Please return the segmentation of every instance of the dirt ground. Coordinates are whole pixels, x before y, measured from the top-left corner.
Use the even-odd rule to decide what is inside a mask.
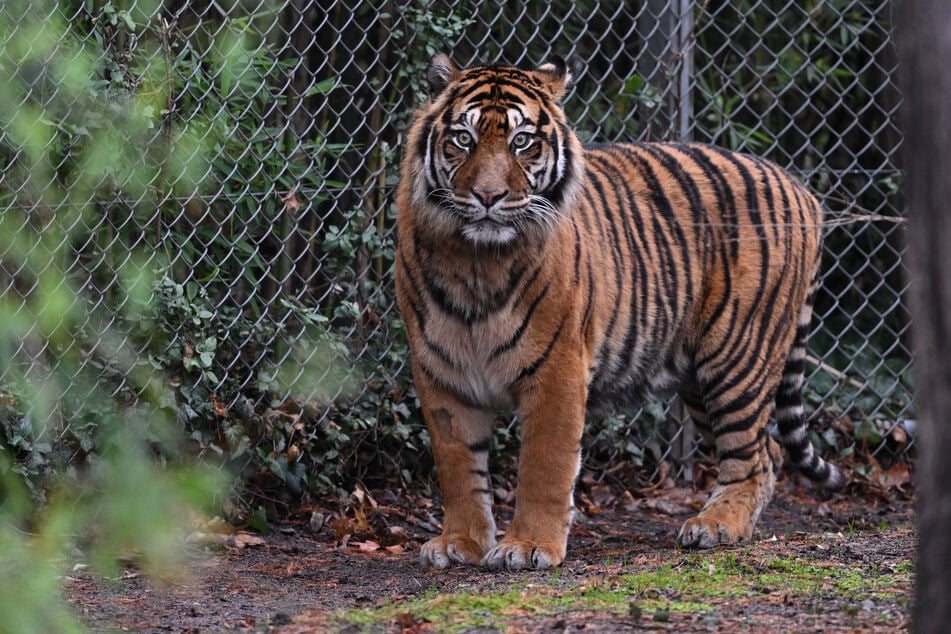
[[[596,491],[584,496],[570,538],[566,562],[556,571],[504,573],[457,567],[444,571],[422,570],[416,562],[419,545],[438,532],[438,504],[420,495],[357,491],[352,506],[335,511],[310,507],[264,536],[250,531],[196,532],[189,536],[192,554],[183,583],[160,588],[133,568],[114,579],[102,579],[84,571],[66,578],[66,595],[84,622],[95,631],[178,632],[439,632],[440,626],[407,614],[371,625],[348,622],[348,610],[401,604],[415,597],[454,592],[487,593],[539,583],[563,587],[671,561],[686,556],[675,544],[676,529],[703,499],[688,489],[657,491],[637,500]],[[503,627],[461,628],[467,632],[590,631],[907,631],[912,597],[911,573],[916,547],[912,502],[902,495],[838,495],[823,501],[785,479],[761,518],[752,545],[734,550],[752,561],[786,557],[878,576],[905,570],[892,585],[894,590],[857,603],[855,599],[820,590],[800,595],[762,587],[751,595],[722,600],[714,614],[643,614],[633,606],[628,614],[589,612],[575,608],[546,615],[512,613]],[[497,507],[504,526],[512,508],[501,502]]]

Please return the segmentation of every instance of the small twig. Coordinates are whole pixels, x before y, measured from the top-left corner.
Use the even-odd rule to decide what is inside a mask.
[[[844,382],[860,390],[865,391],[869,387],[819,359],[811,355],[807,354],[805,358],[808,362],[825,372],[837,380]]]

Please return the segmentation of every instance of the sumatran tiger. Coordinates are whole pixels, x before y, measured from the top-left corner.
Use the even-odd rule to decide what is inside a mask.
[[[842,473],[817,455],[807,436],[801,396],[806,345],[820,256],[821,210],[817,200],[797,181],[771,162],[706,145],[665,143],[610,144],[582,147],[559,104],[570,75],[560,58],[531,71],[496,64],[458,70],[444,54],[435,56],[427,68],[432,97],[416,112],[406,138],[397,194],[398,216],[397,295],[411,350],[414,381],[432,444],[444,506],[444,532],[421,547],[421,564],[441,569],[454,562],[497,568],[547,568],[563,562],[573,507],[573,487],[579,468],[586,405],[635,403],[651,395],[678,392],[695,422],[715,446],[719,467],[717,482],[701,512],[683,524],[677,539],[682,546],[706,548],[749,540],[758,517],[772,495],[782,456],[766,425],[774,399],[780,441],[794,464],[821,487],[836,488],[845,484]],[[522,424],[515,515],[503,539],[497,543],[488,466],[495,416],[501,410],[515,410]]]

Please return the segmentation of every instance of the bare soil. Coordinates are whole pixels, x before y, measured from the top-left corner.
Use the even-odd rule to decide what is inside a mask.
[[[686,554],[675,546],[676,531],[700,500],[689,490],[656,491],[642,499],[618,498],[605,493],[596,505],[590,492],[572,529],[566,561],[557,571],[498,573],[465,566],[441,571],[420,569],[416,561],[419,545],[438,532],[438,503],[421,495],[358,491],[350,507],[335,510],[311,507],[260,537],[246,531],[194,543],[183,582],[165,588],[131,568],[115,579],[103,579],[85,571],[66,578],[66,595],[82,619],[94,631],[179,632],[438,632],[438,625],[408,615],[371,625],[348,623],[345,612],[357,608],[396,604],[427,592],[492,592],[533,581],[569,585],[604,576],[608,568],[615,572],[677,560]],[[719,601],[715,614],[641,614],[633,608],[628,616],[571,610],[555,615],[513,615],[502,630],[517,632],[554,631],[742,631],[746,632],[899,631],[908,630],[912,593],[910,569],[917,551],[912,502],[901,494],[838,495],[824,501],[785,478],[759,522],[753,544],[739,551],[750,558],[794,557],[825,565],[862,571],[862,575],[886,575],[901,569],[893,594],[853,605],[854,599],[819,591],[807,594],[780,593],[764,586],[758,595]],[[503,527],[512,510],[505,503],[498,505]],[[464,631],[496,632],[495,627]]]

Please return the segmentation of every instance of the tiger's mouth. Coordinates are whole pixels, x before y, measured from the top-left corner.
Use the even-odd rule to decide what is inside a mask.
[[[512,225],[522,213],[520,209],[514,212],[510,211],[503,213],[500,211],[484,211],[476,213],[469,213],[466,223],[476,225],[481,224],[503,226]]]
[[[470,218],[462,225],[461,230],[462,237],[467,241],[474,244],[497,245],[503,245],[508,244],[515,240],[519,234],[516,218],[505,218],[486,213],[477,218]]]
[[[551,232],[562,216],[562,212],[542,196],[532,195],[522,204],[510,204],[502,208],[489,210],[481,209],[476,211],[470,208],[457,214],[460,232],[465,241],[475,244],[509,245],[522,235],[540,236]]]

